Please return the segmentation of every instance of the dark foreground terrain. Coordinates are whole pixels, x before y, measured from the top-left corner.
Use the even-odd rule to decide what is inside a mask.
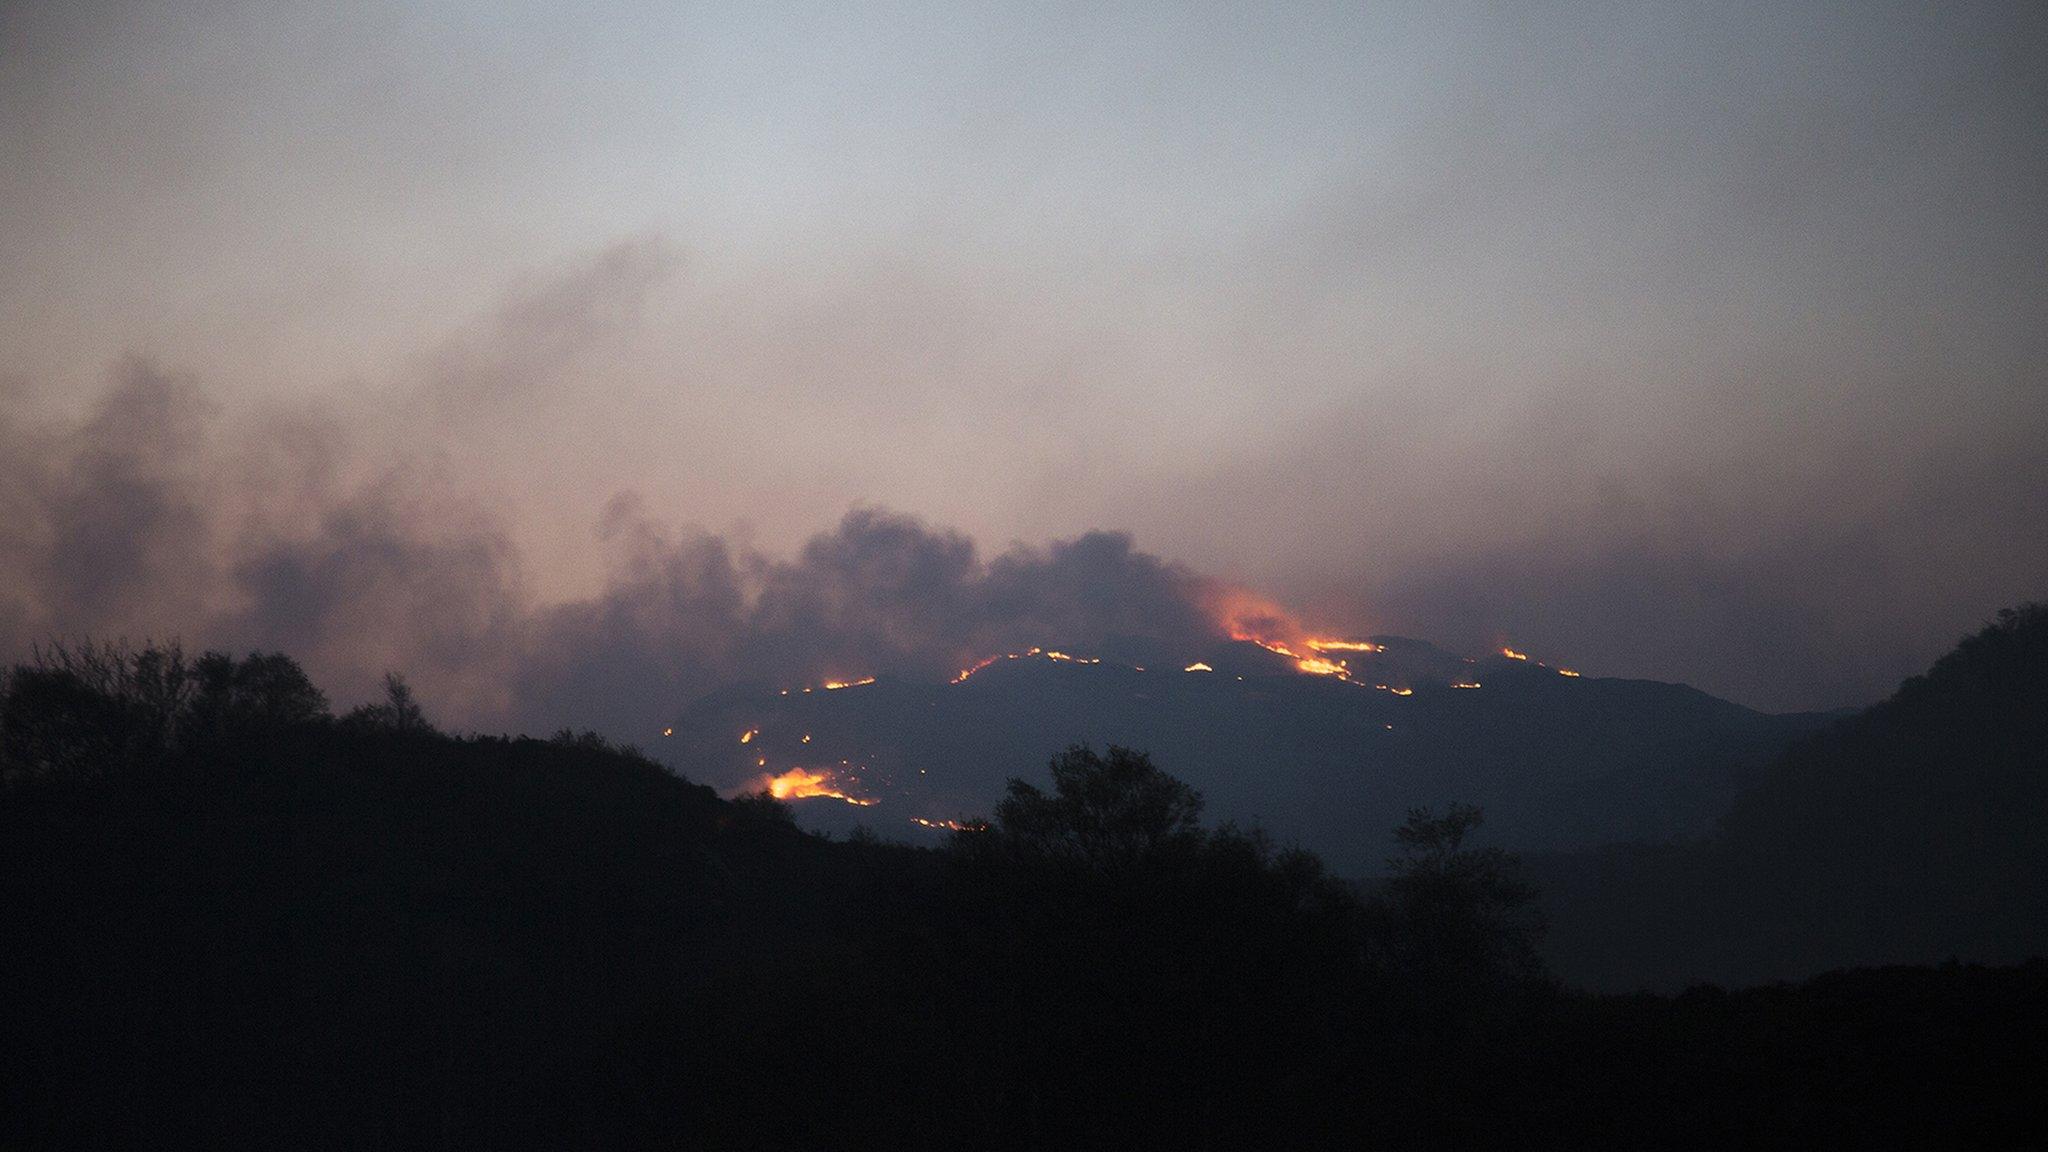
[[[287,659],[86,653],[15,670],[0,708],[0,1037],[0,1144],[9,1147],[656,1147],[761,1148],[1555,1146],[2040,1146],[2048,1137],[2048,964],[1898,966],[1835,972],[1795,985],[1621,996],[1570,992],[1538,960],[1534,896],[1509,856],[1473,846],[1476,811],[1416,812],[1401,829],[1359,828],[1394,865],[1368,897],[1326,875],[1316,858],[1200,821],[1200,798],[1135,752],[1071,750],[940,849],[808,836],[767,798],[728,801],[600,738],[458,739],[432,731],[404,693],[337,719]],[[2039,613],[2001,626],[2039,639]]]

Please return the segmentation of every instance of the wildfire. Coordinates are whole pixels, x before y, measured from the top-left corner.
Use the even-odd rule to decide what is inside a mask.
[[[1453,682],[1450,686],[1455,689],[1480,689],[1483,685],[1479,682],[1467,681]]]
[[[834,798],[856,806],[871,806],[878,802],[873,799],[851,796],[839,787],[831,771],[818,771],[797,767],[777,775],[769,775],[762,778],[761,786],[776,799]]]
[[[848,681],[830,680],[824,682],[823,687],[827,690],[838,690],[853,687],[869,685],[876,682],[876,678],[872,676]]]
[[[741,734],[738,741],[743,745],[750,743],[758,734],[759,729],[748,729]]]
[[[1501,650],[1501,655],[1507,658],[1519,661],[1524,661],[1528,660],[1528,656],[1524,653],[1516,651],[1510,647],[1503,647]]]
[[[1576,678],[1580,677],[1580,673],[1573,670],[1562,668],[1555,669],[1559,675],[1567,677]]]
[[[953,820],[931,820],[919,817],[912,817],[911,821],[920,826],[931,829],[960,832],[985,830],[986,825],[978,823],[965,823]]]
[[[1251,643],[1295,662],[1297,671],[1350,681],[1351,671],[1347,661],[1327,658],[1323,653],[1340,652],[1378,653],[1385,647],[1370,641],[1309,634],[1290,613],[1270,601],[1243,590],[1230,590],[1219,593],[1209,606],[1219,628],[1234,641]]]
[[[1386,649],[1382,645],[1366,641],[1339,640],[1335,639],[1310,639],[1305,642],[1310,649],[1320,652],[1331,651],[1382,652]]]
[[[661,734],[664,737],[672,737],[674,731],[673,727],[663,727]]]
[[[1049,650],[1034,646],[1022,652],[1005,653],[987,657],[961,670],[949,683],[958,684],[968,679],[976,673],[1001,660],[1016,660],[1042,656],[1050,661],[1072,663],[1082,665],[1098,665],[1104,662],[1098,657],[1083,657],[1057,650]]]
[[[955,684],[963,682],[977,672],[995,663],[1002,656],[991,656],[981,660],[966,668],[962,669],[959,673],[950,683]]]
[[[1200,672],[1214,672],[1213,667],[1206,663],[1202,662],[1195,662],[1185,667],[1182,671],[1191,673]]]

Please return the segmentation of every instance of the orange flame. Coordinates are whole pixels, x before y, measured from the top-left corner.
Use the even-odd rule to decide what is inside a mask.
[[[824,682],[823,687],[827,690],[835,690],[868,685],[875,683],[875,677],[869,676],[863,678],[845,681],[831,680]]]
[[[996,662],[1001,656],[991,656],[981,660],[966,668],[962,669],[959,673],[950,683],[957,684],[966,680],[976,673]]]
[[[1557,672],[1562,676],[1576,678],[1580,677],[1580,673],[1573,670],[1558,667]]]
[[[1237,642],[1248,642],[1294,661],[1298,672],[1350,680],[1349,664],[1320,655],[1327,652],[1383,652],[1384,647],[1369,641],[1310,634],[1289,612],[1263,597],[1241,589],[1227,589],[1214,594],[1209,606],[1219,630]]]
[[[1206,663],[1202,662],[1195,662],[1185,667],[1182,671],[1191,673],[1198,672],[1214,672],[1213,667]]]
[[[758,734],[759,729],[750,729],[743,732],[739,738],[739,742],[744,745],[750,743]]]
[[[780,774],[764,776],[760,785],[776,799],[834,798],[856,806],[871,806],[878,802],[872,799],[852,796],[838,786],[833,774],[829,771],[818,771],[797,767]]]
[[[1005,653],[985,658],[961,670],[949,683],[959,684],[983,669],[1003,659],[1014,660],[1042,656],[1051,661],[1088,665],[1098,665],[1104,662],[1098,657],[1083,657],[1057,650],[1049,650],[1034,646],[1022,652]]]
[[[1507,658],[1520,661],[1525,661],[1529,658],[1525,653],[1519,652],[1509,647],[1503,647],[1500,654]]]
[[[977,822],[963,822],[952,820],[932,820],[912,816],[911,821],[916,824],[926,828],[959,832],[986,830],[987,825]]]
[[[1310,649],[1320,652],[1333,651],[1383,652],[1385,646],[1368,641],[1360,641],[1333,639],[1311,638],[1305,642]]]

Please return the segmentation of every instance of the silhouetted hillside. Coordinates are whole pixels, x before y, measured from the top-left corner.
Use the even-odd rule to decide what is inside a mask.
[[[1839,1138],[1960,1142],[2043,1132],[2036,1074],[2048,1059],[2048,967],[1848,973],[1796,989],[1607,999],[1560,994],[1536,964],[1526,888],[1508,854],[1467,844],[1479,811],[1411,812],[1397,833],[1359,831],[1395,868],[1377,895],[1361,902],[1311,855],[1203,821],[1204,797],[1136,752],[1070,748],[937,849],[816,838],[765,796],[728,801],[596,736],[456,739],[437,732],[395,677],[386,701],[337,718],[289,659],[94,651],[14,671],[0,710],[0,1141],[12,1147],[504,1147],[915,1148],[1582,1146],[1589,1142],[1721,1147]]]
[[[1533,861],[1549,896],[1551,957],[1565,977],[1602,987],[1675,986],[1697,978],[1740,983],[1801,976],[1844,965],[1928,962],[1952,956],[2005,964],[2048,951],[2048,679],[2048,607],[2035,605],[2004,613],[1890,698],[1799,743],[1736,801],[1711,843],[1679,848],[1620,848]]]

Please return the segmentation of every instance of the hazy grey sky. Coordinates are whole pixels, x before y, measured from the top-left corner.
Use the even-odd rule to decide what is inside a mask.
[[[493,524],[489,580],[524,605],[591,597],[619,579],[595,529],[622,490],[651,523],[712,531],[741,553],[785,556],[857,505],[887,507],[978,538],[985,553],[1111,528],[1196,571],[1256,586],[1336,627],[1403,632],[1466,648],[1506,640],[1598,672],[1683,679],[1762,707],[1832,706],[1872,699],[1998,607],[2048,592],[2048,5],[2012,3],[857,5],[165,4],[0,2],[0,444],[39,461],[0,503],[0,638],[107,624],[49,583],[62,524],[105,508],[65,477],[131,475],[133,461],[94,472],[121,381],[170,379],[194,425],[186,477],[220,539],[290,520],[277,493],[395,491],[422,542],[452,522]],[[337,503],[321,496],[306,531],[330,532]]]

